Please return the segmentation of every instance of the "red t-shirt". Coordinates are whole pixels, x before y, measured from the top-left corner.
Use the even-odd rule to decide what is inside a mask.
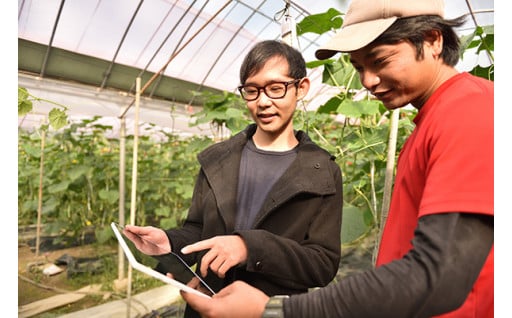
[[[416,127],[404,145],[399,157],[391,204],[381,243],[377,260],[377,266],[402,258],[412,247],[411,242],[419,218],[425,215],[440,213],[462,212],[494,215],[494,111],[494,83],[464,72],[453,77],[442,85],[419,111],[414,120]],[[441,317],[494,317],[494,258],[492,249],[480,275],[465,303],[458,309]]]

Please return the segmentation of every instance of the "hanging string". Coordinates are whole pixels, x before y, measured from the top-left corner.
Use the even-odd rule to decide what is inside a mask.
[[[281,23],[281,40],[291,46],[299,50],[300,48],[296,32],[296,27],[295,20],[291,17],[290,12],[290,1],[288,0],[285,3],[285,8],[277,12],[274,16],[274,20]]]
[[[285,0],[285,8],[277,12],[274,16],[275,22],[281,23],[281,39],[283,42],[300,51],[296,29],[296,24],[290,13],[290,0]],[[309,134],[309,122],[305,105],[304,101],[302,99],[298,102],[302,105],[303,110],[302,114],[303,118],[303,127],[305,127],[306,133]]]
[[[289,14],[289,10],[290,4],[289,0],[286,0],[285,3],[285,8],[277,12],[274,16],[274,21],[279,22],[280,22],[283,17],[285,14]]]

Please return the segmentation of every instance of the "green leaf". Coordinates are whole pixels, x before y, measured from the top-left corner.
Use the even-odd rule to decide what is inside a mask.
[[[18,87],[18,102],[27,100],[29,95],[29,94],[26,88],[20,87]]]
[[[328,114],[335,113],[340,106],[342,102],[345,98],[344,95],[340,94],[329,99],[324,105],[320,106],[317,110],[318,113],[323,113]]]
[[[87,176],[87,172],[93,168],[87,166],[79,165],[69,169],[67,173],[70,181],[74,181],[80,177],[83,176]]]
[[[171,209],[168,207],[159,207],[155,209],[155,214],[158,216],[169,217],[172,213]]]
[[[55,212],[56,208],[59,206],[59,202],[53,197],[51,197],[43,203],[42,211],[42,214],[49,214],[53,212]]]
[[[476,44],[473,44],[473,39],[475,38],[476,32],[469,33],[471,34],[461,36],[459,40],[460,40],[460,51],[461,55],[467,50],[473,47],[476,47]]]
[[[494,25],[487,25],[485,26],[481,26],[483,33],[487,34],[488,35],[492,35],[490,34],[494,35]]]
[[[362,113],[358,107],[358,103],[348,99],[345,99],[340,105],[337,110],[337,112],[344,115],[348,117],[358,118],[361,117]]]
[[[173,217],[169,218],[164,218],[160,220],[160,227],[163,228],[167,228],[165,229],[171,228],[175,228],[177,227],[177,223],[175,218]]]
[[[494,51],[494,36],[493,34],[489,34],[484,37],[483,40],[477,50],[477,54],[481,52],[482,51]]]
[[[471,74],[494,81],[494,67],[492,66],[485,67],[485,68],[478,65],[470,71]]]
[[[22,208],[23,210],[32,211],[37,211],[38,204],[38,200],[36,199],[32,199],[34,200],[27,200],[22,203]]]
[[[317,60],[306,62],[306,67],[312,69],[316,68],[317,67],[327,64],[331,64],[336,60],[332,59],[326,59],[324,60]]]
[[[31,111],[32,111],[33,106],[31,101],[24,101],[20,103],[18,103],[18,116],[23,116]]]
[[[369,100],[365,99],[360,101],[354,102],[357,106],[362,115],[376,115],[380,113],[379,111],[379,107],[381,104],[381,102],[377,100]]]
[[[343,209],[342,223],[341,236],[341,243],[349,243],[354,241],[359,238],[365,233],[367,232],[369,228],[365,221],[364,216],[364,212],[363,210],[351,205],[347,205],[345,202]]]
[[[119,192],[116,190],[111,190],[101,189],[98,194],[100,199],[104,200],[111,204],[112,204],[118,201],[119,199]]]
[[[96,239],[99,244],[102,244],[106,242],[111,239],[114,235],[112,230],[110,226],[102,226],[104,227],[99,227],[95,229],[95,235]]]
[[[62,192],[68,189],[69,183],[68,181],[63,181],[56,184],[54,184],[48,187],[48,192],[51,194],[55,194],[61,192]]]
[[[307,33],[323,34],[334,29],[338,29],[341,28],[343,21],[342,16],[343,14],[334,8],[330,8],[327,12],[323,13],[306,16],[304,19],[297,24],[297,35],[301,35]]]
[[[344,87],[348,90],[349,89],[360,89],[362,86],[359,80],[359,75],[355,70],[352,64],[348,62],[348,55],[341,55],[339,59],[335,60],[331,63],[324,63],[324,70],[322,76],[322,82],[329,85],[334,86],[339,86]]]
[[[24,88],[20,87],[18,87],[18,116],[22,116],[32,111],[33,106],[32,102],[28,99],[29,95],[28,91]]]
[[[51,126],[55,129],[59,129],[67,125],[67,114],[63,111],[57,108],[53,108],[49,113],[49,121]]]
[[[345,115],[348,117],[359,118],[365,115],[372,115],[379,114],[379,106],[380,102],[372,100],[368,100],[354,101],[349,99],[345,99],[340,105],[337,110],[337,112]]]
[[[41,154],[41,148],[39,147],[33,146],[29,144],[23,144],[22,147],[25,152],[32,157],[36,158],[40,158]]]

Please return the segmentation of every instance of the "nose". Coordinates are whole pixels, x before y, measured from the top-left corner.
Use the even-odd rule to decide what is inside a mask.
[[[360,74],[360,79],[363,86],[367,89],[371,91],[380,83],[380,80],[379,76],[375,73],[367,70],[361,73]]]
[[[266,107],[271,105],[272,103],[272,99],[267,96],[263,88],[259,88],[260,92],[257,102],[259,107]]]

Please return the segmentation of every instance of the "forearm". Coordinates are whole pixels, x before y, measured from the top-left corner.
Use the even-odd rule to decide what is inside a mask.
[[[456,309],[466,298],[484,263],[493,244],[493,218],[475,215],[451,213],[447,214],[427,216],[421,219],[413,241],[414,247],[404,258],[372,270],[348,277],[337,283],[310,293],[292,296],[283,301],[284,317],[427,317]]]

